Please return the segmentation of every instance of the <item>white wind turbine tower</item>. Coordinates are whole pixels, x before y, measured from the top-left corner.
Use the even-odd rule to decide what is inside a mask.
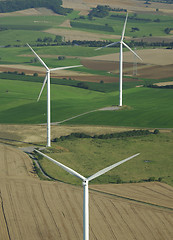
[[[93,175],[87,178],[86,178],[72,169],[55,160],[39,151],[35,149],[35,151],[44,157],[51,161],[57,165],[62,168],[69,173],[82,180],[83,184],[83,240],[89,240],[89,195],[88,186],[88,182],[100,176],[114,168],[137,156],[141,153],[138,153],[132,156],[118,162],[114,164],[99,171]]]
[[[50,147],[51,145],[51,115],[50,98],[50,72],[58,70],[70,69],[71,68],[80,67],[83,65],[69,66],[65,67],[61,67],[50,69],[32,48],[29,44],[27,44],[28,46],[32,51],[40,62],[46,69],[47,71],[43,84],[39,95],[37,100],[38,102],[40,98],[43,90],[46,83],[47,81],[47,147]]]
[[[95,49],[97,50],[107,47],[113,46],[117,44],[120,44],[119,62],[119,75],[120,73],[119,78],[119,106],[122,106],[122,88],[123,72],[123,45],[127,48],[142,61],[142,60],[128,45],[124,42],[124,38],[126,26],[128,15],[128,13],[127,13],[123,29],[121,39],[119,42],[115,42],[107,45],[103,47]]]

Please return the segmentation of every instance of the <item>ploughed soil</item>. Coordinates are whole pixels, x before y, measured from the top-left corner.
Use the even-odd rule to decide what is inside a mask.
[[[3,240],[15,239],[36,240],[53,240],[57,239],[62,240],[68,240],[73,239],[78,240],[82,239],[83,231],[82,223],[83,211],[83,191],[82,186],[74,186],[60,182],[42,181],[38,179],[33,170],[32,160],[26,154],[19,150],[10,146],[0,144],[0,218],[1,222],[0,227],[0,235]],[[122,240],[132,240],[136,239],[145,240],[165,239],[172,240],[173,218],[173,188],[163,183],[143,183],[141,184],[120,184],[102,185],[98,186],[90,185],[89,198],[90,222],[90,238],[102,240],[108,239],[113,240],[117,239]]]

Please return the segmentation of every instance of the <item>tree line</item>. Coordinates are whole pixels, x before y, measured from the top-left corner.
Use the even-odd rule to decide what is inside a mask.
[[[67,140],[72,140],[78,138],[84,138],[101,139],[105,139],[118,138],[131,137],[144,136],[152,134],[159,134],[159,130],[157,129],[154,130],[154,132],[152,132],[148,130],[144,130],[140,129],[141,130],[135,130],[122,132],[116,133],[106,134],[96,135],[92,136],[84,133],[72,133],[68,135],[53,139],[53,142],[57,142]]]
[[[48,0],[50,1],[44,0],[16,0],[10,1],[12,0],[8,0],[4,1],[0,1],[0,11],[1,13],[17,11],[26,9],[31,8],[35,8],[44,7],[50,9],[56,13],[63,15],[65,15],[73,11],[73,9],[68,8],[64,8],[60,5],[62,5],[62,0]]]

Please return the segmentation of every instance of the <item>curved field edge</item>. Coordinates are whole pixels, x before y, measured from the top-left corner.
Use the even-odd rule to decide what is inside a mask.
[[[101,169],[121,160],[133,155],[138,152],[141,154],[139,156],[96,179],[91,182],[91,184],[102,183],[116,183],[137,182],[160,181],[167,183],[173,186],[172,169],[172,154],[173,132],[161,133],[157,135],[153,135],[134,137],[128,137],[113,139],[79,139],[59,141],[56,143],[52,143],[53,149],[48,149],[47,154],[56,160],[75,170],[87,178]],[[45,158],[41,158],[39,162],[44,171],[50,176],[61,181],[76,184],[80,184],[80,181],[55,165]]]

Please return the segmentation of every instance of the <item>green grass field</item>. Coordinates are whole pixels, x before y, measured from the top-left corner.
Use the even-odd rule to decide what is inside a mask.
[[[100,111],[76,118],[64,124],[81,124],[102,125],[123,126],[142,127],[173,128],[172,118],[173,120],[172,89],[131,88],[124,91],[123,96],[124,105],[130,106],[128,109],[116,111]],[[1,117],[0,120],[1,123],[42,123],[46,122],[46,88],[40,101],[36,102],[37,97],[41,88],[42,83],[26,82],[11,80],[0,80],[0,95],[1,99],[0,112]],[[119,101],[119,94],[118,90],[113,92],[105,93],[66,86],[56,85],[51,85],[52,115],[52,122],[61,121],[79,114],[107,106],[118,105]]]
[[[151,178],[158,180],[159,177],[165,182],[173,186],[173,182],[172,169],[173,165],[172,160],[173,151],[172,147],[173,139],[173,133],[159,133],[161,134],[138,137],[128,137],[121,139],[109,139],[105,140],[101,139],[86,139],[66,140],[62,142],[54,143],[53,146],[56,153],[45,153],[60,162],[75,170],[84,176],[88,177],[107,166],[133,155],[138,152],[142,153],[137,157],[111,171],[91,182],[92,183],[116,183],[117,181],[121,182],[135,182],[146,181]],[[66,182],[76,184],[81,184],[81,181],[77,179],[46,159],[44,158],[39,161],[46,173],[56,179]],[[58,144],[62,148],[56,148]]]

